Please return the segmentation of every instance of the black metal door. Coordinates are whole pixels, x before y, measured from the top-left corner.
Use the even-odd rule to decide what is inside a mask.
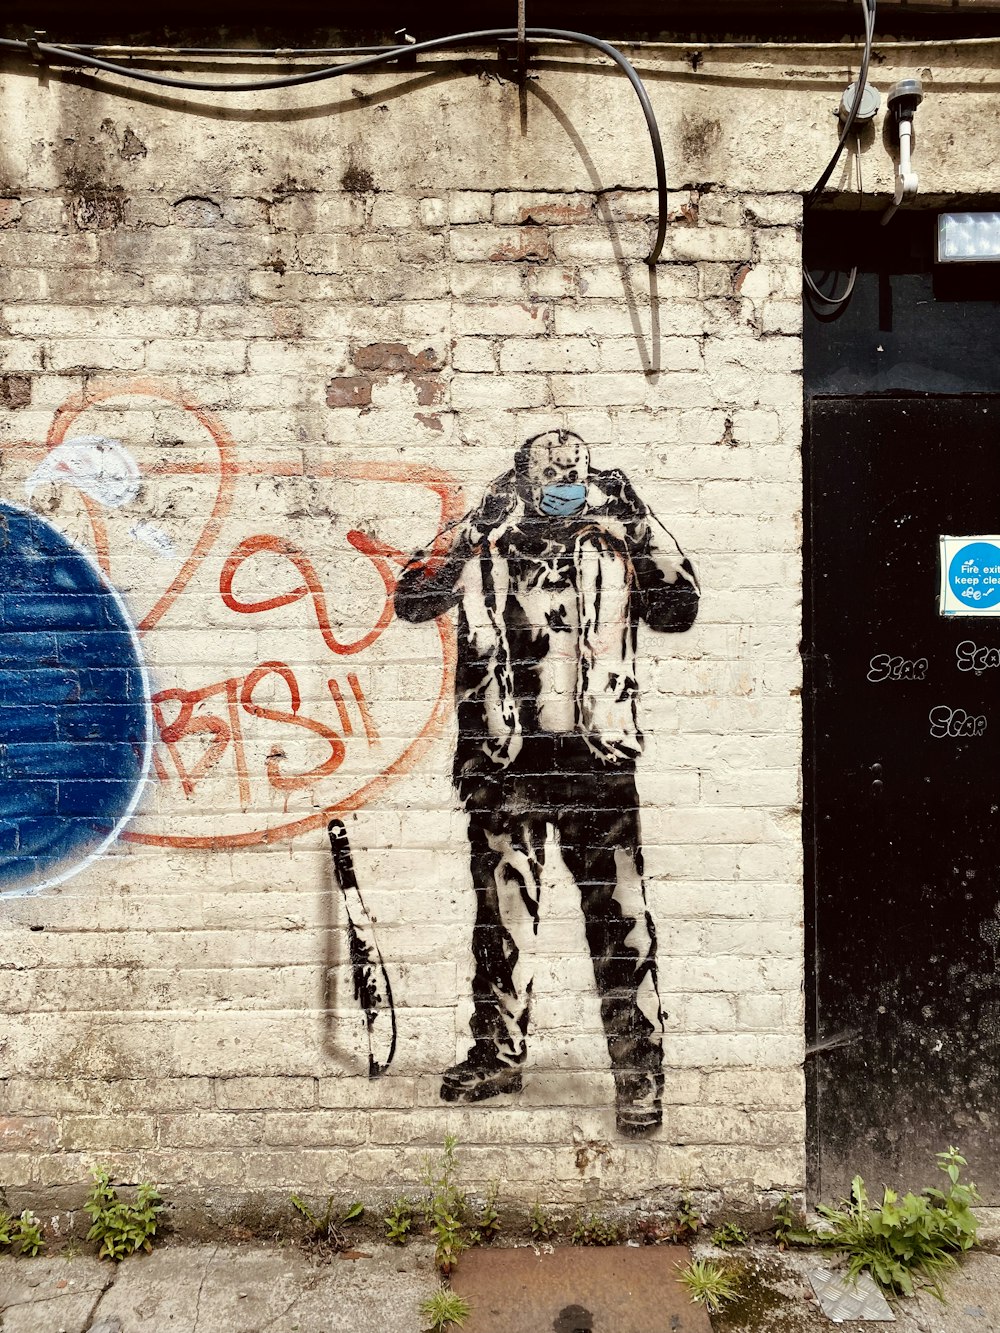
[[[1000,650],[1000,618],[943,617],[939,612],[939,537],[1000,534],[1000,396],[814,399],[807,423],[806,850],[813,1011],[810,1015],[811,1189],[820,1198],[845,1190],[856,1170],[875,1182],[921,1185],[933,1177],[933,1154],[954,1142],[965,1151],[988,1201],[1000,1202],[1000,766]]]

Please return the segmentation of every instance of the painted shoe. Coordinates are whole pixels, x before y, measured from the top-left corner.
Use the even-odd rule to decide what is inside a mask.
[[[614,1071],[616,1094],[616,1120],[619,1133],[628,1136],[639,1136],[659,1128],[662,1123],[661,1099],[664,1082],[662,1072],[637,1069]]]
[[[443,1074],[440,1095],[443,1100],[451,1102],[476,1102],[504,1093],[518,1093],[522,1087],[521,1068],[501,1061],[491,1043],[477,1043],[471,1049],[466,1059],[447,1069]]]

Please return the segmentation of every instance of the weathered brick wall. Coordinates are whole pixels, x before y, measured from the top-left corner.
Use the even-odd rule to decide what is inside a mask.
[[[3,501],[31,509],[93,553],[134,621],[148,673],[155,741],[138,808],[111,846],[58,885],[0,899],[0,1178],[12,1200],[77,1198],[89,1165],[105,1161],[126,1178],[155,1178],[173,1198],[298,1189],[366,1196],[418,1180],[422,1156],[456,1133],[471,1180],[500,1177],[520,1197],[647,1199],[680,1182],[748,1195],[803,1183],[801,842],[799,816],[800,198],[788,184],[732,191],[677,168],[665,259],[652,278],[643,262],[655,212],[645,144],[622,146],[626,100],[596,105],[585,75],[562,76],[556,104],[597,158],[585,169],[540,125],[538,148],[517,133],[517,90],[467,81],[422,91],[407,131],[389,79],[360,81],[350,113],[219,117],[18,76],[7,81],[0,251]],[[454,618],[412,626],[391,615],[390,593],[403,559],[480,498],[527,437],[562,426],[580,434],[599,468],[621,468],[692,559],[703,590],[699,620],[683,635],[640,630],[637,675],[646,751],[637,765],[649,907],[659,932],[660,990],[666,1017],[664,1129],[634,1141],[616,1133],[613,1088],[577,891],[554,855],[546,868],[524,1092],[465,1107],[440,1101],[440,1076],[468,1047],[473,906],[465,818],[452,786]],[[346,820],[360,885],[395,993],[399,1046],[387,1074],[369,1082],[364,1024],[352,991],[343,900],[335,887],[324,825],[331,812]],[[56,706],[22,663],[4,677],[7,701],[26,689],[36,710]],[[39,746],[25,770],[44,792],[58,787],[63,761]],[[5,848],[5,887],[32,888],[51,877]],[[24,633],[23,606],[4,589],[5,634]],[[90,667],[117,670],[98,643]],[[460,150],[445,147],[447,124],[459,124]],[[490,130],[470,146],[465,119]]]

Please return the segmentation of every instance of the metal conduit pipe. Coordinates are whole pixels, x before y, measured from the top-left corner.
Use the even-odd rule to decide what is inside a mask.
[[[498,28],[463,33],[391,47],[340,64],[280,77],[234,83],[226,81],[185,79],[162,75],[97,57],[80,50],[37,41],[0,38],[0,50],[15,50],[46,64],[63,65],[106,72],[128,79],[177,90],[231,93],[253,92],[292,87],[323,81],[390,63],[402,57],[410,58],[421,53],[519,39],[518,28]],[[667,188],[662,143],[654,111],[644,84],[629,60],[615,47],[599,38],[569,30],[527,27],[522,36],[529,41],[552,41],[586,46],[608,57],[626,74],[639,100],[646,122],[654,157],[658,197],[658,221],[656,237],[645,262],[652,267],[659,259],[665,238],[667,215]]]

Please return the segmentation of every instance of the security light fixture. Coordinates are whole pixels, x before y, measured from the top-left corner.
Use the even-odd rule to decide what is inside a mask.
[[[936,259],[939,264],[1000,263],[1000,212],[941,213],[938,217]]]

